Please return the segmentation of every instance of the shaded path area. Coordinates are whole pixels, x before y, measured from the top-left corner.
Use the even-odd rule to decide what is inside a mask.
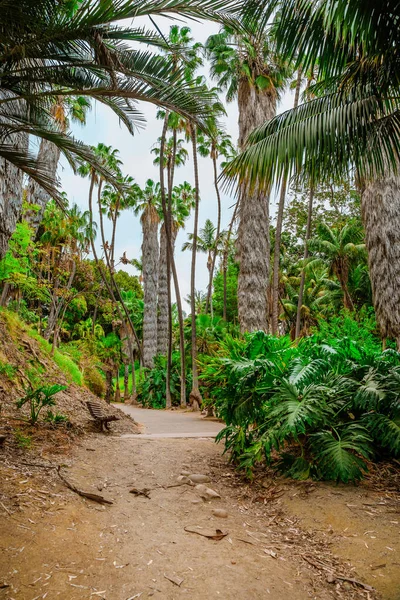
[[[203,437],[214,438],[217,434],[224,426],[224,424],[214,419],[206,419],[198,412],[185,412],[180,410],[172,411],[167,411],[146,409],[130,405],[119,404],[118,408],[130,416],[136,421],[144,426],[144,431],[140,438],[199,438]],[[136,436],[127,434],[123,437],[134,437]]]

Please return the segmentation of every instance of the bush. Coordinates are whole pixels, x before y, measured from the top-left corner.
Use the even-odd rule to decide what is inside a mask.
[[[86,368],[84,372],[84,381],[88,388],[96,395],[100,397],[104,397],[106,389],[105,382],[103,377],[99,371],[95,366],[91,365]]]
[[[138,392],[138,401],[144,406],[158,409],[165,408],[166,404],[166,368],[167,364],[166,357],[162,356],[157,356],[154,361],[156,366],[153,369],[145,371],[145,377],[143,381],[139,382],[137,390]],[[180,405],[180,353],[173,353],[172,359],[171,382],[171,397],[173,405]],[[186,383],[187,397],[190,391],[190,373]]]
[[[219,414],[227,424],[216,439],[225,439],[225,449],[230,451],[232,459],[250,475],[254,466],[261,462],[274,466],[282,473],[300,479],[309,477],[346,482],[361,479],[367,470],[367,460],[384,456],[400,456],[400,354],[391,349],[381,352],[379,346],[371,343],[365,347],[347,336],[329,339],[329,343],[313,337],[302,340],[296,348],[288,338],[273,338],[260,331],[242,340],[227,339],[221,349],[225,355],[209,359],[203,365],[201,379],[207,384]]]

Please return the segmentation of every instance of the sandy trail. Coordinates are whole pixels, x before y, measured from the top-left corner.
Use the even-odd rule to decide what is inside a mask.
[[[192,600],[282,600],[376,598],[381,596],[346,583],[328,583],[325,568],[359,578],[347,562],[333,556],[330,547],[333,537],[301,526],[298,518],[285,508],[284,500],[293,488],[278,488],[272,480],[261,488],[260,497],[248,485],[243,487],[212,439],[186,437],[190,435],[214,433],[221,426],[215,422],[201,421],[199,417],[180,413],[157,413],[135,409],[141,413],[134,418],[148,424],[148,434],[128,437],[98,435],[86,436],[72,454],[70,467],[63,470],[65,476],[79,488],[102,494],[114,504],[102,506],[81,498],[65,488],[58,479],[27,473],[23,478],[10,470],[5,484],[18,484],[21,491],[9,502],[1,524],[0,584],[8,584],[0,592],[0,600],[83,599],[129,600],[152,597],[168,600],[186,598]],[[209,475],[211,481],[208,485],[219,492],[222,498],[203,501],[194,487],[174,485],[182,470]],[[221,530],[228,534],[218,542],[185,530],[185,526],[203,532]],[[216,508],[227,509],[228,519],[217,518],[212,511]],[[185,435],[185,439],[148,438],[165,434]],[[150,498],[130,493],[133,488],[149,490]],[[312,565],[309,560],[326,565],[319,568]],[[384,598],[397,598],[389,594]]]

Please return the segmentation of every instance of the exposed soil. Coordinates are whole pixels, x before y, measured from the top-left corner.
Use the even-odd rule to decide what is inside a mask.
[[[9,434],[12,440],[17,429],[24,437],[32,438],[33,445],[38,437],[39,444],[43,435],[49,442],[49,446],[54,446],[61,436],[65,443],[69,444],[68,434],[80,434],[86,431],[95,431],[96,425],[89,415],[86,403],[89,400],[101,402],[105,414],[118,416],[119,420],[113,424],[114,433],[138,433],[139,429],[132,418],[115,407],[101,400],[85,387],[81,387],[72,382],[71,378],[57,366],[52,356],[43,350],[38,341],[31,336],[29,329],[15,317],[5,311],[0,311],[0,365],[7,365],[8,371],[0,368],[0,434]],[[28,405],[24,406],[21,410],[17,410],[16,401],[26,393],[25,389],[30,383],[27,374],[34,375],[37,386],[57,384],[66,385],[67,389],[57,394],[54,410],[68,417],[68,429],[64,429],[65,435],[60,434],[63,430],[58,427],[55,433],[53,428],[42,423],[39,429],[29,427],[22,419],[28,415]]]
[[[148,439],[110,435],[91,434],[80,438],[67,457],[51,457],[52,465],[68,463],[62,470],[62,475],[79,489],[102,495],[114,504],[104,506],[81,497],[64,486],[55,469],[37,468],[32,464],[49,464],[48,458],[30,454],[16,457],[5,450],[5,460],[0,473],[1,489],[1,524],[0,589],[0,599],[31,600],[42,598],[123,600],[152,597],[169,600],[184,598],[196,600],[214,598],[242,600],[278,600],[378,598],[394,600],[399,597],[400,579],[396,568],[398,549],[398,527],[394,494],[360,488],[295,483],[268,478],[253,484],[245,484],[221,456],[221,448],[208,439]],[[208,475],[212,481],[208,485],[222,496],[205,502],[194,487],[187,485],[175,486],[182,471]],[[215,534],[218,529],[227,535],[217,541],[186,530]],[[357,580],[377,588],[375,593],[336,576]],[[218,518],[211,512],[216,508],[227,509],[228,518]],[[373,504],[369,513],[361,508],[363,502]],[[134,488],[148,495],[129,493]],[[393,549],[384,552],[385,544]]]

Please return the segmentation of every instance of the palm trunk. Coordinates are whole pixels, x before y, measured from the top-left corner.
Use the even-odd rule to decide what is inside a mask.
[[[214,176],[214,185],[216,193],[218,210],[217,223],[216,235],[215,242],[215,248],[213,253],[212,264],[210,274],[210,280],[207,294],[206,307],[205,312],[207,315],[209,306],[210,304],[211,312],[212,317],[212,286],[213,278],[215,267],[216,260],[218,252],[218,246],[221,227],[221,201],[218,183],[217,163],[216,158],[216,150],[212,149],[213,170]]]
[[[160,247],[158,271],[158,306],[157,329],[157,353],[166,356],[168,349],[169,323],[168,324],[169,316],[168,288],[167,241],[165,223],[161,225],[160,238]],[[176,227],[172,227],[171,235],[172,251],[174,252],[177,233]]]
[[[90,219],[89,217],[90,239],[90,243],[96,265],[98,269],[103,283],[109,294],[110,298],[115,304],[119,318],[124,322],[124,317],[120,307],[115,298],[114,289],[120,302],[127,321],[133,333],[141,362],[143,359],[143,353],[138,336],[135,329],[125,303],[124,303],[118,287],[116,283],[111,270],[109,261],[107,262],[111,280],[111,284],[108,280],[103,270],[103,263],[100,263],[94,242],[93,233],[93,193],[95,182],[95,173],[92,171],[90,183],[88,201]],[[129,337],[128,338],[128,344],[131,360],[134,360],[134,355],[133,346]],[[102,217],[100,214],[100,220]]]
[[[296,318],[295,339],[299,339],[301,328],[301,315],[303,302],[305,279],[305,264],[302,269],[300,282],[298,302]],[[306,232],[304,250],[304,264],[308,257],[308,242],[310,238],[311,234],[312,216],[313,204],[314,192],[314,188],[312,185],[310,189],[308,209]]]
[[[124,402],[127,403],[129,399],[129,363],[125,362],[124,365]]]
[[[132,381],[131,394],[131,403],[133,404],[137,404],[137,399],[136,378],[135,361],[136,360],[132,359],[131,366]]]
[[[116,205],[115,210],[112,221],[112,235],[111,239],[110,256],[110,261],[113,272],[115,272],[115,246],[116,234],[116,230],[118,215],[119,206],[119,202],[117,202]]]
[[[7,251],[10,238],[15,230],[17,222],[21,215],[23,199],[23,173],[11,163],[0,157],[0,259],[2,259]],[[24,133],[8,135],[6,143],[12,145],[14,149],[26,151],[28,146],[28,135]]]
[[[191,331],[192,359],[192,387],[190,395],[190,400],[193,410],[199,410],[202,402],[202,398],[199,389],[197,359],[197,346],[196,323],[195,290],[196,266],[198,229],[199,211],[199,181],[197,155],[197,139],[195,126],[191,123],[191,133],[193,152],[194,173],[195,185],[195,202],[194,223],[191,268]]]
[[[361,197],[361,207],[362,217],[365,233],[369,269],[376,317],[382,338],[395,338],[399,348],[400,340],[400,177],[392,175],[363,185]]]
[[[223,318],[226,322],[227,316],[227,273],[228,263],[229,245],[233,227],[235,221],[238,208],[238,201],[235,206],[231,221],[229,225],[228,232],[225,245],[223,257]]]
[[[168,118],[169,114],[167,110],[164,121],[164,125],[161,138],[160,151],[160,176],[161,198],[164,221],[167,225],[165,229],[167,244],[167,249],[173,278],[176,297],[178,316],[179,327],[180,349],[181,377],[181,391],[180,404],[182,407],[186,406],[186,375],[185,352],[184,327],[182,306],[180,293],[179,284],[174,256],[172,249],[172,233],[169,226],[169,214],[165,192],[163,163],[165,140],[168,123]],[[171,352],[172,344],[172,339],[170,338],[169,348],[168,352]],[[170,386],[166,388],[170,391]]]
[[[144,305],[143,328],[143,351],[144,367],[149,368],[154,368],[154,358],[157,353],[157,307],[158,259],[159,255],[158,238],[158,225],[159,221],[157,213],[154,207],[148,206],[141,218],[143,233],[142,254],[143,268]]]
[[[26,219],[33,231],[33,238],[35,238],[42,220],[46,206],[51,199],[50,195],[35,181],[30,179],[27,190],[27,203],[34,207],[27,210]],[[50,176],[53,181],[56,181],[56,176],[58,164],[60,156],[60,149],[48,140],[43,139],[40,144],[38,155],[38,160],[46,165]]]
[[[114,402],[119,403],[121,402],[121,394],[119,384],[119,369],[117,366],[116,371],[116,377],[115,375],[116,386],[114,398]]]
[[[112,379],[113,379],[112,375],[112,371],[110,367],[106,370],[106,386],[105,401],[109,404],[110,404],[113,396],[113,383]]]
[[[248,331],[267,330],[268,326],[267,291],[269,283],[270,257],[269,218],[269,191],[265,192],[256,187],[251,189],[245,184],[241,187],[240,196],[238,238],[237,246],[240,265],[238,281],[238,309],[240,328],[242,332]],[[276,94],[274,90],[259,92],[243,77],[239,82],[238,102],[239,110],[239,148],[243,149],[249,133],[256,127],[272,119],[276,112]]]
[[[287,185],[287,177],[284,176],[282,183],[278,208],[274,250],[273,276],[272,293],[272,312],[271,329],[273,335],[278,335],[279,301],[279,277],[280,255],[280,250],[282,230],[283,216]],[[294,108],[297,108],[299,100],[302,74],[299,69],[298,73],[294,101]]]
[[[279,299],[279,275],[280,255],[280,251],[282,228],[283,216],[286,192],[287,184],[287,179],[285,176],[282,183],[278,208],[274,250],[273,276],[272,291],[272,316],[271,325],[272,335],[278,336]]]

